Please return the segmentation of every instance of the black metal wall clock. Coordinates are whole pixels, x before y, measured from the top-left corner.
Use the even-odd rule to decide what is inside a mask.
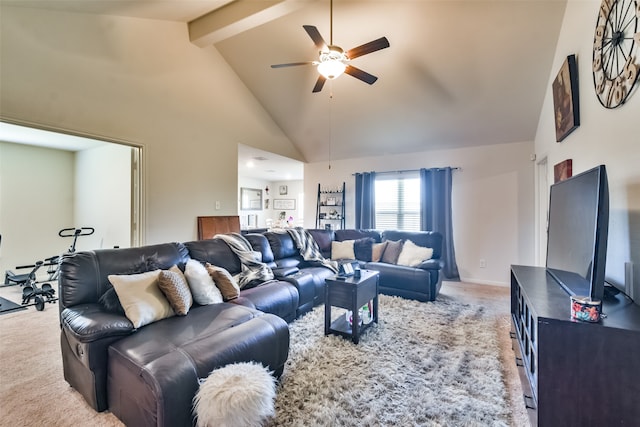
[[[596,94],[601,104],[607,108],[616,108],[623,104],[634,91],[640,72],[640,58],[638,58],[638,47],[640,43],[640,0],[603,0],[600,8],[594,36],[593,55],[593,79]]]

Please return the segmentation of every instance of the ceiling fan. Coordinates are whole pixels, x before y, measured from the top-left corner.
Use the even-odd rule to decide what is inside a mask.
[[[319,60],[271,65],[271,68],[279,68],[304,65],[317,65],[319,76],[313,89],[312,92],[316,93],[321,91],[327,79],[334,79],[345,73],[371,85],[379,78],[349,64],[350,61],[358,57],[389,47],[389,43],[386,37],[382,37],[349,50],[345,52],[341,47],[333,45],[333,0],[330,0],[330,43],[327,44],[316,27],[309,25],[304,25],[303,27],[314,43],[319,50]]]

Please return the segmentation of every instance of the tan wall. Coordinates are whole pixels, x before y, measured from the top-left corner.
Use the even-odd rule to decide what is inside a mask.
[[[592,55],[594,31],[601,2],[597,0],[569,0],[567,7],[552,69],[549,78],[548,89],[540,118],[535,144],[535,149],[538,159],[547,158],[549,167],[549,182],[553,182],[553,165],[567,159],[572,159],[574,175],[600,164],[606,164],[609,181],[610,195],[610,215],[607,266],[607,278],[616,283],[624,283],[624,270],[626,262],[632,261],[635,265],[634,284],[636,301],[640,295],[640,129],[638,125],[640,116],[640,91],[636,90],[624,105],[616,109],[604,109],[596,98],[592,76]],[[561,143],[556,143],[551,85],[562,63],[568,54],[576,54],[578,66],[581,125]],[[638,48],[635,55],[640,55]]]
[[[65,251],[69,243],[57,236],[60,229],[73,226],[74,186],[74,153],[66,151],[0,142],[0,232],[2,236],[0,251],[0,272],[3,280],[6,269],[18,274],[26,274],[30,270],[15,270],[15,266],[32,264],[36,261],[57,255]]]
[[[453,218],[454,242],[459,270],[462,279],[467,281],[505,285],[509,283],[509,264],[533,264],[533,163],[530,159],[533,149],[533,142],[524,142],[463,149],[433,151],[392,156],[363,158],[332,162],[330,170],[326,162],[305,165],[305,195],[316,195],[318,183],[328,186],[346,185],[346,227],[354,227],[354,202],[355,182],[352,174],[356,172],[374,171],[378,172],[448,166],[462,168],[453,173]],[[315,197],[307,196],[305,202],[305,226],[314,227]],[[486,267],[480,267],[480,259],[486,260]]]
[[[243,143],[302,161],[298,152],[213,47],[202,49],[189,43],[186,24],[123,17],[76,14],[3,6],[0,15],[0,104],[3,117],[140,144],[144,147],[146,172],[146,243],[189,240],[196,237],[196,217],[214,211],[216,199],[221,201],[220,215],[237,214],[237,143]]]
[[[75,184],[76,202],[74,208],[74,223],[70,226],[77,227],[92,227],[96,230],[92,235],[77,238],[76,250],[119,247],[130,247],[131,237],[131,147],[115,144],[106,144],[100,147],[80,151],[76,155],[75,172]],[[70,246],[73,240],[69,238],[67,242]]]
[[[239,186],[242,187],[262,189],[262,193],[263,200],[262,209],[258,211],[252,210],[245,210],[239,209],[241,227],[245,228],[244,226],[248,220],[247,215],[257,215],[257,228],[263,228],[267,227],[267,221],[271,219],[271,225],[276,227],[279,223],[279,213],[284,209],[275,209],[273,204],[275,199],[283,199],[294,200],[295,209],[290,210],[286,210],[287,219],[291,215],[294,219],[293,226],[302,226],[304,218],[304,188],[302,180],[286,181],[268,181],[244,177],[239,177]],[[279,195],[279,188],[282,184],[287,186],[287,195]],[[268,186],[270,192],[267,194],[265,190]],[[238,198],[240,198],[240,188],[238,190]],[[268,207],[264,202],[268,199]]]

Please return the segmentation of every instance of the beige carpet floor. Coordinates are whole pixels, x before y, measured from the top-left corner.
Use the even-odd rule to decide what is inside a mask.
[[[110,412],[96,413],[84,401],[63,379],[59,343],[58,304],[46,304],[44,311],[36,311],[34,307],[18,312],[0,315],[0,426],[33,426],[37,425],[56,426],[123,426]],[[499,331],[501,356],[505,385],[509,393],[514,427],[529,426],[509,335],[510,324],[509,307],[509,289],[505,287],[449,282],[443,284],[442,293],[461,302],[485,305],[486,310],[494,317]],[[16,287],[0,288],[0,296],[16,302],[20,302],[20,289]]]

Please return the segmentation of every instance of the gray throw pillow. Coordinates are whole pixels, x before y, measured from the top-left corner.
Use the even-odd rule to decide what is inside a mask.
[[[401,240],[399,241],[387,241],[387,244],[382,256],[381,262],[391,264],[396,264],[399,256],[402,250],[403,245],[403,241]]]

